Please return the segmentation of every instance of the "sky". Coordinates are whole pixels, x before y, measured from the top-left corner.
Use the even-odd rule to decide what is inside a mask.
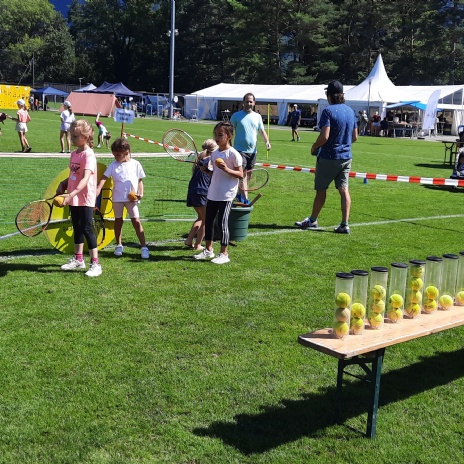
[[[67,18],[68,10],[69,10],[69,6],[72,2],[72,0],[49,0],[54,6],[57,11],[61,12],[64,17]]]

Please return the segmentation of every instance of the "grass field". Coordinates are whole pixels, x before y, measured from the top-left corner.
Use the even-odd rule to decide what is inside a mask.
[[[109,463],[113,464],[158,463],[313,463],[340,462],[423,463],[464,462],[462,393],[464,386],[464,328],[457,328],[387,349],[384,363],[376,440],[364,439],[367,404],[364,386],[357,379],[348,380],[347,393],[353,400],[344,412],[345,425],[332,425],[337,360],[298,345],[297,335],[331,324],[335,273],[461,251],[464,221],[462,189],[394,182],[350,180],[353,201],[349,237],[330,232],[340,222],[340,199],[333,187],[319,219],[321,232],[296,230],[292,223],[308,215],[313,197],[313,174],[271,169],[269,183],[252,212],[248,238],[230,249],[231,262],[223,267],[193,260],[191,251],[183,249],[183,238],[191,225],[187,222],[151,222],[147,219],[193,216],[183,202],[191,166],[165,158],[139,157],[147,173],[142,211],[152,259],[142,262],[130,223],[124,226],[125,255],[116,259],[111,246],[100,252],[104,275],[97,279],[85,278],[82,273],[62,273],[59,266],[68,258],[53,250],[43,235],[30,239],[17,235],[0,241],[1,306],[0,311],[0,392],[0,463]],[[39,152],[59,152],[59,116],[54,112],[33,113],[28,136],[34,152],[28,157],[0,157],[1,236],[15,232],[14,215],[24,203],[42,196],[51,179],[67,166],[67,158],[34,155]],[[440,142],[362,137],[354,146],[353,171],[449,178],[451,168],[443,163],[443,148]],[[270,128],[273,147],[268,158],[261,140],[258,161],[313,168],[314,159],[309,154],[310,143],[317,137],[313,131],[302,131],[300,143],[291,143],[290,128]],[[212,135],[213,124],[137,119],[126,132],[159,141],[167,128],[179,126],[190,132],[198,144]],[[0,153],[18,150],[20,145],[12,123],[7,120],[0,138]],[[130,139],[134,154],[161,152],[158,146]],[[114,136],[121,129],[116,123],[105,120]],[[109,154],[104,148],[96,155]]]

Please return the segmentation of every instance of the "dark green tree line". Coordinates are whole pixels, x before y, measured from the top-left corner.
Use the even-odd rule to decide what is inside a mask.
[[[437,0],[274,0],[176,0],[175,75],[175,92],[190,92],[222,82],[273,84],[301,84],[324,83],[336,77],[353,85],[365,79],[380,52],[390,77],[396,85],[421,84],[447,84],[464,82],[464,72],[461,64],[464,58],[464,1]],[[122,81],[131,88],[167,93],[169,82],[170,40],[167,34],[170,29],[171,0],[72,0],[67,27],[65,20],[55,12],[47,0],[0,0],[0,35],[2,39],[0,80],[16,82],[25,74],[30,82],[27,65],[33,53],[36,57],[37,79],[76,81],[76,76],[84,76],[87,82]]]

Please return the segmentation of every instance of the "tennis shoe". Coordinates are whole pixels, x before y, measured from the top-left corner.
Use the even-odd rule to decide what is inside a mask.
[[[149,251],[147,247],[142,247],[141,250],[141,258],[144,259],[149,259],[150,256]]]
[[[212,263],[217,264],[224,264],[230,262],[230,260],[229,256],[223,253],[220,253],[217,257],[211,260]]]
[[[194,259],[199,260],[204,260],[208,258],[214,258],[215,256],[214,251],[212,250],[210,251],[205,248],[201,253],[194,255]]]
[[[300,137],[298,135],[297,139],[298,143],[300,141]]]
[[[244,199],[243,204],[245,205],[249,205],[250,204],[250,200],[248,199]]]
[[[311,221],[310,218],[305,218],[304,220],[295,222],[295,224],[296,226],[301,228],[301,229],[305,230],[309,228],[312,229],[316,229],[318,228],[318,224],[317,220],[315,221]]]
[[[65,264],[61,266],[61,269],[67,271],[71,271],[76,270],[83,269],[87,268],[84,261],[79,261],[75,258],[73,257]]]
[[[115,247],[114,254],[117,256],[122,256],[123,254],[124,247],[122,245],[118,245]]]
[[[89,269],[85,274],[86,276],[91,277],[97,277],[101,275],[102,273],[102,268],[100,264],[98,263],[92,263],[89,268]]]
[[[350,230],[349,226],[344,226],[340,225],[340,226],[334,229],[334,233],[343,234],[350,234]]]
[[[240,203],[243,203],[244,202],[244,198],[242,194],[237,194],[236,197],[236,201]]]

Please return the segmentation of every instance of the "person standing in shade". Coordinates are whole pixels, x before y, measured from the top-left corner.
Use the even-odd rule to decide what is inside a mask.
[[[298,109],[298,105],[294,103],[293,107],[293,111],[290,114],[290,123],[292,130],[292,142],[295,142],[295,137],[299,143],[300,139],[297,129],[301,122],[301,110]]]
[[[320,132],[318,137],[311,149],[311,154],[317,156],[317,160],[314,187],[316,191],[311,216],[295,223],[295,225],[303,229],[318,229],[318,216],[325,203],[328,186],[333,182],[338,190],[341,198],[341,207],[342,219],[340,224],[333,232],[347,235],[351,232],[348,224],[351,204],[351,199],[348,187],[348,182],[352,158],[352,143],[358,139],[357,120],[355,112],[345,104],[343,85],[338,81],[331,81],[326,89],[327,97],[329,104],[322,112],[319,124]]]
[[[266,145],[267,150],[271,150],[271,145],[267,134],[265,130],[262,118],[260,114],[254,111],[255,105],[255,97],[252,93],[248,93],[244,96],[242,105],[243,109],[233,114],[230,121],[234,128],[235,134],[233,147],[242,155],[242,167],[244,172],[249,171],[254,167],[257,155],[257,138],[260,132]],[[245,204],[249,203],[246,190],[237,195],[237,200]],[[243,183],[245,186],[248,178],[243,178]],[[248,172],[248,177],[251,175]]]

